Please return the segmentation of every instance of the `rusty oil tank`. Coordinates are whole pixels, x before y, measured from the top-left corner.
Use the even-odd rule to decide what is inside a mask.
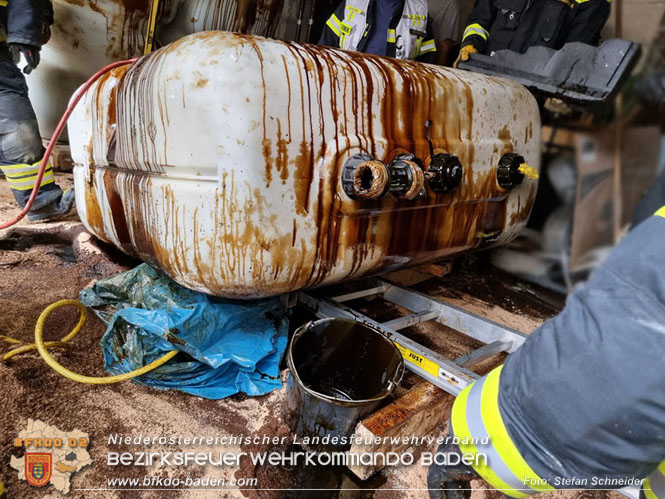
[[[76,89],[101,67],[113,62],[141,56],[143,52],[150,0],[52,0],[55,22],[51,29],[52,35],[50,41],[42,49],[40,67],[27,76],[32,103],[35,109],[43,136],[49,139],[65,109],[69,98]],[[284,0],[159,0],[157,23],[157,37],[159,42],[166,44],[192,33],[208,30],[225,30],[267,36],[273,36]]]
[[[78,212],[85,226],[99,238],[159,268],[189,288],[225,297],[256,298],[352,279],[510,241],[527,222],[538,184],[516,170],[523,161],[538,170],[540,154],[540,118],[536,101],[524,87],[512,82],[458,70],[314,46],[282,42],[251,36],[212,31],[188,36],[136,62],[109,73],[90,89],[69,122]]]

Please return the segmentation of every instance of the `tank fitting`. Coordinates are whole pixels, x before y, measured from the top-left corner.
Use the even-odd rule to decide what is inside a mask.
[[[348,159],[345,164],[342,171],[342,186],[345,192],[350,198],[358,200],[378,199],[384,196],[388,191],[390,176],[388,169],[384,163],[374,159],[369,154],[361,153],[353,156]]]
[[[458,157],[448,154],[441,153],[433,156],[431,162],[425,175],[432,190],[437,193],[445,193],[450,192],[457,188],[460,184],[463,176],[463,167]]]
[[[515,188],[521,184],[525,176],[520,170],[520,166],[526,162],[522,156],[515,153],[507,153],[502,156],[497,167],[497,181],[500,187],[507,189]]]
[[[422,166],[420,160],[411,154],[400,154],[394,158],[388,168],[390,175],[390,180],[389,191],[397,196],[412,200],[424,195],[425,174]]]

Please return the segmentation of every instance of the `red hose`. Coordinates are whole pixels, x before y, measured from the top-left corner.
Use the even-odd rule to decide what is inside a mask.
[[[80,100],[87,90],[103,75],[109,71],[117,67],[135,62],[138,59],[134,58],[129,60],[119,61],[110,64],[101,69],[89,78],[86,82],[76,93],[70,102],[65,112],[61,118],[45,151],[33,190],[29,199],[26,205],[20,213],[13,219],[7,222],[0,224],[0,229],[4,229],[16,224],[29,212],[38,194],[44,174],[53,150],[58,140],[64,129],[69,118]]]

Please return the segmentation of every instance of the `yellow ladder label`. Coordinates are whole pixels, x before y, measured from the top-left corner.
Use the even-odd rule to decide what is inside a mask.
[[[400,351],[405,360],[415,365],[429,374],[435,377],[439,377],[439,368],[438,364],[414,352],[408,348],[396,342],[394,342]]]

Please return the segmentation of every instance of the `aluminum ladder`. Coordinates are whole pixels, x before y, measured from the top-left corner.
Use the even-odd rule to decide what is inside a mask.
[[[302,291],[296,293],[296,302],[313,313],[319,318],[339,317],[352,319],[375,327],[394,342],[404,357],[406,367],[428,381],[449,393],[456,396],[468,385],[480,377],[469,368],[501,352],[512,353],[528,338],[525,334],[442,301],[436,300],[424,294],[411,289],[401,287],[378,278],[371,278],[361,281],[363,289],[327,298],[317,297],[310,293]],[[399,330],[428,321],[436,321],[484,344],[483,346],[452,361],[399,333]],[[376,321],[346,305],[348,301],[371,296],[380,297],[411,312],[411,314],[382,323]]]

